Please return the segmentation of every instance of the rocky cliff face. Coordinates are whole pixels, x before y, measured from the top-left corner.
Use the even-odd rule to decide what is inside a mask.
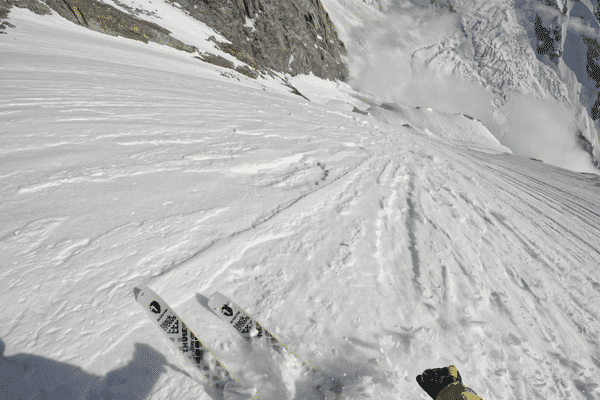
[[[10,9],[14,6],[21,8],[25,8],[39,15],[46,15],[50,13],[50,9],[46,6],[37,0],[0,0],[0,34],[5,33],[8,28],[14,28],[14,25],[8,22],[10,11]]]
[[[147,43],[150,41],[165,45],[188,52],[195,52],[197,49],[169,36],[170,32],[156,24],[139,19],[132,15],[123,12],[112,6],[97,0],[45,0],[48,5],[58,12],[61,16],[77,24],[81,25],[98,32],[114,36],[118,36],[141,41]]]
[[[172,2],[192,16],[205,23],[232,43],[216,42],[220,49],[232,55],[256,69],[270,69],[295,75],[312,73],[320,78],[346,80],[348,71],[340,56],[346,52],[344,45],[338,37],[334,26],[319,0],[228,0],[224,1],[206,0],[180,0]]]
[[[347,67],[340,57],[345,53],[345,46],[338,37],[334,26],[319,0],[177,0],[166,0],[174,7],[178,7],[191,16],[201,21],[226,38],[228,42],[213,40],[218,48],[250,66],[235,68],[251,78],[271,70],[295,75],[312,73],[320,78],[346,80],[348,75]],[[189,52],[197,52],[196,48],[171,37],[169,31],[158,25],[136,17],[136,10],[132,10],[115,0],[114,3],[130,12],[125,12],[109,4],[111,0],[0,0],[0,31],[13,26],[7,21],[10,7],[14,5],[26,8],[38,13],[49,13],[49,7],[72,22],[102,33],[147,42],[151,41]],[[233,69],[233,63],[215,55],[203,53],[199,59]]]
[[[598,42],[600,35],[600,13],[598,0],[580,2],[568,0],[538,0],[534,2],[522,1],[516,1],[515,8],[520,24],[526,31],[538,60],[552,69],[569,90],[567,97],[573,105],[583,107],[582,112],[592,119],[589,123],[583,117],[585,123],[575,132],[583,148],[591,154],[596,166],[600,166],[600,46]]]
[[[144,21],[134,16],[121,11],[111,5],[95,0],[46,0],[42,2],[38,0],[0,0],[0,17],[4,14],[7,20],[10,12],[10,7],[15,6],[28,9],[40,15],[50,14],[51,9],[72,22],[102,33],[114,36],[119,36],[148,43],[150,41],[165,45],[189,52],[195,52],[196,48],[185,44],[180,41],[169,36],[170,32],[156,24]]]

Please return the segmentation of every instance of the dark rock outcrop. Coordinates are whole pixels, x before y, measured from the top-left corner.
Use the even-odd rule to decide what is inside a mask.
[[[577,140],[582,149],[584,149],[591,157],[593,161],[593,163],[596,168],[600,168],[600,162],[594,158],[594,150],[593,146],[589,140],[579,131],[577,135]]]
[[[346,51],[344,44],[338,37],[334,25],[319,0],[167,0],[175,7],[180,8],[189,15],[201,21],[226,38],[228,42],[211,38],[218,48],[248,65],[235,67],[222,57],[206,53],[196,57],[203,61],[230,68],[253,78],[257,77],[259,72],[277,71],[294,75],[312,73],[320,78],[346,80],[348,76],[348,69],[341,57]],[[170,31],[158,25],[135,17],[144,10],[129,9],[127,13],[98,0],[0,0],[0,32],[11,24],[1,20],[8,15],[10,5],[25,7],[37,13],[48,13],[50,7],[63,17],[75,23],[105,34],[137,40],[147,43],[151,41],[189,52],[198,51],[195,47],[184,43],[170,36]],[[128,7],[117,2],[121,6]]]
[[[10,12],[10,8],[14,6],[21,8],[25,8],[30,10],[35,13],[41,15],[45,15],[50,14],[50,9],[42,3],[37,0],[0,0],[0,33],[7,33],[4,31],[8,28],[14,28],[14,25],[13,25],[7,21]]]
[[[0,8],[9,9],[13,6],[28,9],[33,12],[39,15],[46,15],[50,14],[50,9],[44,4],[39,2],[39,0],[0,0]]]
[[[110,5],[94,0],[45,0],[47,4],[63,17],[75,23],[105,34],[138,40],[147,43],[150,41],[165,45],[188,52],[195,52],[197,49],[169,36],[170,32],[166,29],[156,24],[139,19],[132,15],[125,13]]]
[[[42,15],[50,14],[50,7],[63,17],[75,23],[105,34],[138,40],[146,43],[150,41],[165,45],[189,52],[195,52],[197,49],[169,36],[170,32],[156,24],[141,20],[114,7],[96,0],[44,0],[44,4],[39,0],[0,0],[0,33],[6,26],[13,27],[10,23],[1,20],[7,18],[12,6],[25,8],[37,14]]]
[[[319,0],[187,0],[172,1],[173,6],[178,6],[190,15],[206,24],[232,43],[214,41],[220,49],[258,70],[271,70],[288,73],[292,75],[312,73],[320,78],[345,80],[348,76],[348,70],[340,55],[346,52],[344,44],[338,37],[334,26]]]
[[[205,62],[225,68],[232,69],[242,74],[254,79],[258,78],[258,73],[254,70],[246,65],[235,67],[235,65],[232,61],[228,60],[221,56],[216,55],[209,53],[202,53],[201,56],[194,57]]]
[[[7,28],[14,28],[14,25],[13,25],[7,21],[6,20],[10,11],[8,7],[3,7],[2,2],[4,0],[0,0],[0,34],[4,34],[7,32],[5,32]]]
[[[551,61],[558,65],[562,54],[562,31],[561,33],[562,26],[557,17],[555,17],[550,21],[543,23],[542,18],[537,14],[534,24],[535,27],[534,31],[537,38],[536,52],[541,55],[547,55]]]
[[[436,7],[437,7],[448,10],[448,11],[453,13],[457,11],[455,9],[453,6],[450,1],[451,0],[430,0],[430,4]]]

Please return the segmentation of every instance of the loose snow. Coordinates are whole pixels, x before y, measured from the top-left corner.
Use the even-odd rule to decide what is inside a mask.
[[[134,288],[152,287],[171,305],[196,334],[239,377],[273,399],[318,399],[317,378],[303,372],[293,358],[251,348],[207,308],[207,298],[217,289],[233,299],[298,354],[321,368],[319,379],[338,379],[343,385],[342,399],[427,399],[414,377],[427,368],[456,364],[466,383],[485,399],[593,399],[598,397],[600,308],[600,176],[580,174],[517,156],[498,143],[481,123],[469,117],[394,104],[380,105],[342,86],[319,85],[317,78],[301,77],[296,80],[302,93],[319,101],[309,102],[266,80],[253,80],[204,63],[167,47],[100,35],[54,17],[41,17],[15,7],[9,16],[16,27],[0,37],[0,266],[0,300],[3,305],[0,329],[0,397],[31,399],[216,399],[220,396],[202,386],[134,300]],[[347,105],[370,107],[368,115],[352,113]]]

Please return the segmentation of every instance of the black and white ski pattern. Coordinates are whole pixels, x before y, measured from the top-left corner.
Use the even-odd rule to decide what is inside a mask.
[[[236,384],[243,385],[232,373],[228,371],[214,355],[196,336],[187,326],[179,316],[171,309],[171,307],[150,288],[145,288],[138,295],[136,300],[143,307],[150,318],[165,334],[174,344],[188,362],[192,364],[200,370],[205,379],[205,382],[222,390],[228,382],[233,382]],[[257,393],[251,398],[256,399],[262,399],[261,395]]]
[[[313,364],[308,361],[301,360],[299,356],[262,326],[240,307],[223,294],[219,292],[215,292],[210,297],[208,303],[209,307],[225,322],[234,328],[242,337],[251,342],[261,340],[265,340],[275,351],[280,352],[284,349],[299,359],[306,368],[316,371],[319,371]]]
[[[307,370],[314,372],[320,372],[316,366],[310,362],[301,359],[299,355],[294,352],[264,328],[253,318],[240,307],[223,294],[219,292],[215,292],[210,297],[208,303],[209,307],[225,322],[234,328],[242,337],[251,342],[262,340],[266,340],[272,347],[275,351],[280,352],[284,349],[295,356]],[[342,386],[340,380],[332,379],[323,387],[316,387],[323,395],[325,399],[339,399],[342,392]]]

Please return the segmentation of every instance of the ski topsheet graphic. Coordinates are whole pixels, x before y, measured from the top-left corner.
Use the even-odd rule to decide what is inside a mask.
[[[307,369],[319,371],[312,363],[300,359],[299,355],[294,352],[263,327],[240,307],[223,294],[219,292],[215,292],[210,297],[208,303],[209,307],[224,321],[230,325],[235,329],[247,340],[251,342],[259,340],[264,340],[273,347],[274,350],[281,352],[283,348],[300,360]]]
[[[252,343],[261,340],[265,340],[275,351],[280,352],[284,349],[296,357],[307,370],[316,373],[320,373],[317,367],[310,362],[301,359],[299,355],[294,352],[263,327],[240,307],[223,294],[219,292],[215,292],[210,297],[208,303],[209,307],[225,322],[232,326],[243,337]],[[324,399],[339,399],[342,392],[342,386],[340,381],[332,378],[328,378],[315,388],[322,393]]]
[[[147,314],[175,345],[179,350],[187,361],[191,363],[200,370],[207,383],[215,386],[222,390],[228,382],[235,385],[242,386],[244,385],[221,364],[211,351],[206,347],[177,315],[164,300],[157,295],[151,288],[145,288],[137,295],[137,302],[145,309]],[[251,396],[254,399],[262,399],[261,395],[258,392]]]

